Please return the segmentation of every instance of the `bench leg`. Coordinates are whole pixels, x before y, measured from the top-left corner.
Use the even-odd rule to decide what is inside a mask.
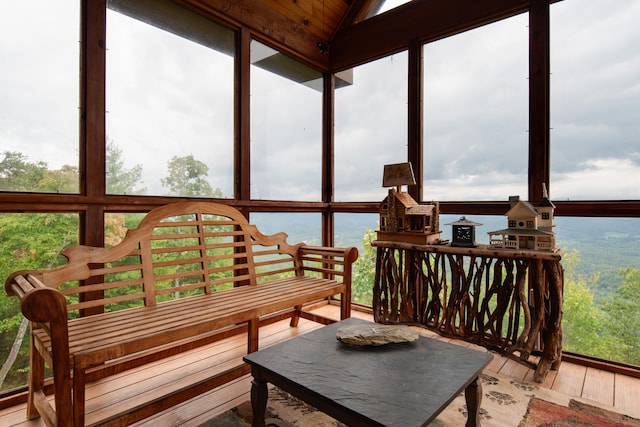
[[[294,313],[291,318],[290,325],[290,327],[297,327],[299,322],[300,316],[300,314],[302,307],[301,305],[294,307]]]
[[[341,295],[341,320],[343,320],[351,317],[351,297],[350,293],[346,292]]]
[[[32,420],[40,416],[37,410],[35,401],[36,397],[35,395],[37,391],[43,390],[44,382],[44,360],[38,351],[35,344],[33,335],[30,335],[30,343],[31,347],[30,352],[29,390],[28,394],[27,413],[27,418]]]
[[[259,319],[253,319],[248,322],[248,354],[253,352],[258,351],[259,345]]]
[[[73,375],[73,410],[74,426],[84,426],[85,410],[85,382],[86,378],[84,369],[79,369],[75,368]]]

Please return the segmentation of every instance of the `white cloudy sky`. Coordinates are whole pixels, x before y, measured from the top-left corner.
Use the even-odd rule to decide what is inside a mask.
[[[551,6],[552,185],[552,199],[640,199],[640,49],[640,2],[636,0],[565,0]],[[425,46],[425,198],[437,200],[505,200],[510,194],[526,195],[528,18],[526,14]],[[192,154],[208,165],[210,184],[232,195],[233,91],[231,57],[109,12],[107,48],[107,137],[123,150],[130,166],[143,165],[143,184],[151,195],[167,192],[159,183],[171,157]],[[77,162],[78,108],[78,2],[73,0],[15,2],[3,1],[0,27],[0,151],[20,151],[34,161],[46,161],[52,169]],[[406,160],[406,52],[354,69],[354,84],[336,93],[336,200],[379,200],[386,190],[381,188],[382,166]],[[255,69],[252,91],[253,198],[316,200],[320,198],[319,137],[320,96],[317,91]]]

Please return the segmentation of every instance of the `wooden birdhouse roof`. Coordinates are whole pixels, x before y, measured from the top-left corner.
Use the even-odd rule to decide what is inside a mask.
[[[507,217],[518,217],[533,216],[533,217],[537,216],[538,212],[534,206],[529,202],[520,200],[506,213]]]
[[[400,203],[405,209],[405,215],[432,215],[435,208],[435,205],[422,205],[415,201],[412,196],[407,193],[391,190],[389,194],[383,201],[383,203],[389,199],[390,197],[394,197],[398,203]]]
[[[399,201],[404,207],[409,208],[413,207],[420,206],[408,193],[402,192],[395,192],[393,193],[397,201]]]
[[[408,208],[406,212],[407,215],[426,215],[424,216],[432,215],[434,209],[434,205],[419,205],[418,203],[418,205]]]
[[[484,224],[480,223],[467,219],[464,215],[459,220],[446,224],[447,225],[469,226],[480,226]]]
[[[548,197],[543,197],[538,204],[538,207],[550,207],[555,208],[555,206],[552,201],[547,198]]]

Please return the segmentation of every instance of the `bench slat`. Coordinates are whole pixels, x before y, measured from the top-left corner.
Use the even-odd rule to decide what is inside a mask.
[[[125,356],[128,352],[126,344],[136,346],[138,351],[195,334],[192,330],[209,326],[217,328],[230,325],[237,318],[257,317],[304,303],[311,297],[321,298],[338,293],[344,288],[343,284],[330,280],[307,277],[297,277],[268,282],[257,286],[247,286],[200,296],[183,298],[148,308],[143,307],[98,315],[101,319],[91,317],[75,319],[69,322],[69,342],[71,353],[89,360],[87,367],[94,363],[101,363],[110,359]],[[165,336],[153,341],[147,338],[154,334]],[[136,341],[149,341],[145,344],[131,343]]]

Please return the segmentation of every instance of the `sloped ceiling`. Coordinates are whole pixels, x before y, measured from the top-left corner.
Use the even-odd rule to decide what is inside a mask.
[[[531,3],[557,0],[412,0],[383,14],[375,15],[385,0],[173,0],[203,14],[218,17],[235,27],[249,29],[252,37],[263,38],[285,53],[291,53],[304,59],[321,70],[338,71],[405,49],[413,42],[424,43],[454,34],[527,11]]]
[[[328,41],[338,26],[345,15],[349,6],[346,0],[255,0],[260,2],[266,7],[273,9],[273,11],[285,17],[295,23],[304,27],[308,31],[315,35],[318,39]]]
[[[270,9],[294,23],[302,26],[320,40],[330,41],[341,28],[363,20],[375,14],[385,2],[385,0],[250,0],[246,3],[253,1],[261,3],[266,8]]]
[[[383,0],[215,0],[174,0],[200,13],[222,18],[231,24],[248,28],[254,33],[279,43],[279,47],[303,56],[322,69],[327,69],[329,65],[327,48],[330,42],[341,29],[349,26],[374,14],[384,2]]]

